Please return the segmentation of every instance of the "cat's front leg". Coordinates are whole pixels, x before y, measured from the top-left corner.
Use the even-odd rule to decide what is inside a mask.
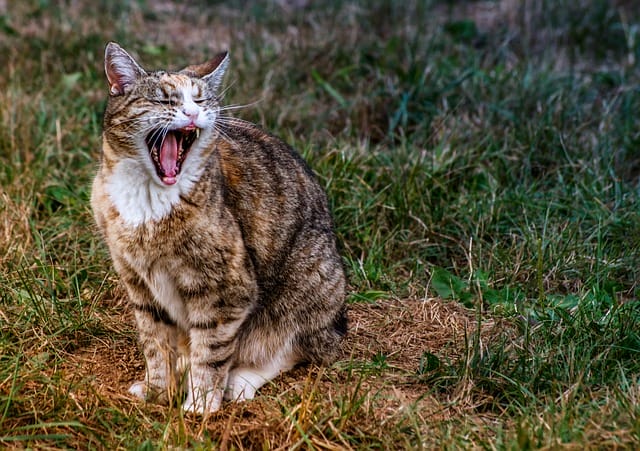
[[[146,373],[145,380],[133,383],[129,389],[130,393],[140,398],[150,401],[165,404],[174,399],[178,388],[176,370],[177,326],[167,312],[155,302],[145,282],[124,264],[116,265],[116,266],[129,296],[129,300],[134,312],[140,343],[145,360]]]
[[[176,368],[177,355],[176,350],[177,345],[175,324],[168,324],[158,317],[155,307],[151,307],[149,311],[134,304],[134,311],[139,335],[139,339],[145,360],[145,381],[135,381],[129,389],[130,393],[142,399],[163,404],[170,402],[174,399],[178,391]]]
[[[185,411],[203,414],[207,412],[214,412],[219,409],[224,397],[224,393],[237,346],[237,335],[239,327],[244,322],[244,317],[226,322],[218,322],[210,327],[205,326],[195,327],[190,330],[190,368],[187,378],[187,397],[183,405]]]
[[[218,410],[222,402],[229,375],[229,370],[235,362],[240,330],[249,314],[253,311],[257,303],[258,288],[249,259],[245,253],[240,236],[232,236],[233,229],[229,229],[229,244],[221,244],[213,236],[192,252],[195,253],[204,250],[202,260],[192,267],[186,264],[181,266],[180,271],[176,271],[176,289],[185,309],[189,340],[189,359],[190,367],[186,377],[186,399],[183,405],[183,410],[202,414]]]

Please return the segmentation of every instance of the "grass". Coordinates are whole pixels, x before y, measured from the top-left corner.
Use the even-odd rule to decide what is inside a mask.
[[[91,2],[26,1],[0,8],[0,265],[0,448],[204,449],[339,448],[476,448],[637,447],[640,440],[640,285],[640,116],[640,17],[633,1],[479,2],[448,1],[196,2],[189,5],[122,0]],[[101,117],[106,97],[101,54],[108,40],[117,40],[150,67],[182,67],[229,47],[232,59],[226,102],[249,105],[236,113],[284,138],[303,153],[327,188],[350,281],[351,330],[340,359],[332,368],[301,368],[274,381],[251,403],[227,405],[208,419],[187,417],[174,409],[136,403],[124,391],[144,371],[126,301],[93,224],[87,199],[100,148]]]

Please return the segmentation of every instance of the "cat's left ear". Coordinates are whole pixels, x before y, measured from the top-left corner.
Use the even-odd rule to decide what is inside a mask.
[[[113,42],[109,42],[106,47],[105,52],[105,72],[108,80],[111,95],[121,95],[125,93],[128,87],[132,85],[138,78],[147,75],[146,73],[128,53],[117,44]]]
[[[182,71],[191,73],[207,82],[211,86],[214,91],[218,90],[222,83],[223,78],[229,63],[229,55],[227,51],[220,53],[210,60],[202,64],[189,66]]]

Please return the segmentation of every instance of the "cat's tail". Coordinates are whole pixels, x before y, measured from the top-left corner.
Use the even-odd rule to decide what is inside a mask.
[[[346,305],[344,305],[336,314],[329,326],[311,332],[307,332],[303,335],[299,336],[296,343],[298,352],[304,362],[325,366],[329,365],[335,362],[341,354],[342,348],[341,343],[348,330],[348,317]]]

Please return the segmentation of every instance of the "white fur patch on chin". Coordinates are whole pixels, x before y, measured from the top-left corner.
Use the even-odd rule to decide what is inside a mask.
[[[157,221],[167,216],[175,205],[180,201],[180,196],[189,193],[197,181],[197,178],[188,176],[184,169],[176,184],[172,185],[161,185],[159,181],[153,180],[148,171],[137,159],[124,159],[117,163],[106,185],[106,190],[115,207],[126,224],[134,228],[150,221]]]

